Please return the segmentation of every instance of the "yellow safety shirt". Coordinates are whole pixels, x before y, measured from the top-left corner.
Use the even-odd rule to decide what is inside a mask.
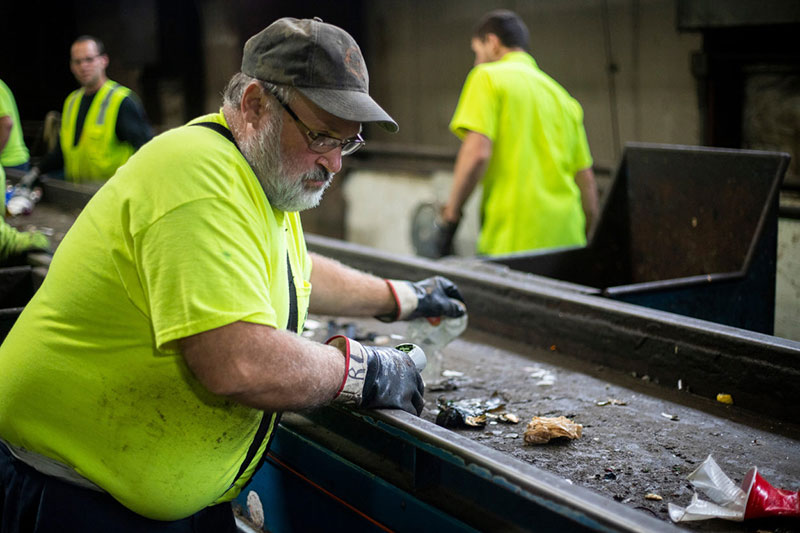
[[[289,315],[287,253],[293,270],[300,329],[309,305],[311,263],[304,242],[299,213],[273,210],[249,164],[231,142],[205,127],[187,126],[167,131],[140,149],[92,198],[58,248],[43,284],[27,305],[0,350],[0,439],[67,464],[136,513],[155,519],[172,520],[186,517],[209,505],[235,498],[258,464],[274,426],[270,429],[242,476],[236,479],[264,413],[211,393],[193,376],[177,348],[177,340],[241,320],[284,329]],[[226,125],[222,112],[197,119]]]
[[[71,93],[64,102],[60,134],[60,143],[63,156],[65,180],[73,182],[87,182],[107,180],[135,151],[130,143],[120,141],[116,134],[116,125],[118,113],[123,100],[130,95],[130,90],[108,79],[95,95],[86,115],[78,142],[74,143],[80,103],[85,91],[81,88]]]
[[[577,171],[591,166],[592,161],[584,128],[582,107],[560,85],[538,68],[534,59],[526,52],[510,52],[498,61],[476,65],[468,75],[449,128],[462,140],[469,130],[485,135],[492,141],[492,155],[483,178],[483,194],[481,206],[482,226],[478,243],[478,253],[492,255],[535,249],[585,244],[585,218],[581,207],[580,192],[574,180]]]

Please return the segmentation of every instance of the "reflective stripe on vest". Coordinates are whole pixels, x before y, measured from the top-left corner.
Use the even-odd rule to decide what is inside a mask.
[[[109,79],[96,93],[90,105],[85,117],[79,139],[75,143],[75,136],[77,129],[77,120],[81,100],[84,95],[84,88],[79,89],[70,94],[64,104],[60,136],[61,147],[64,158],[65,179],[74,182],[101,181],[110,178],[118,168],[133,154],[134,150],[130,144],[119,141],[116,135],[116,123],[119,110],[123,100],[130,94],[130,90]]]

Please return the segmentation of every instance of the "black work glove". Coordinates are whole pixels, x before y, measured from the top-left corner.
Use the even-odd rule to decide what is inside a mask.
[[[458,228],[458,222],[445,222],[441,217],[437,217],[430,228],[427,242],[421,243],[417,252],[421,256],[435,259],[454,254],[453,242],[455,234]]]
[[[341,389],[333,401],[362,408],[397,408],[416,415],[421,413],[424,403],[423,397],[424,389],[423,380],[412,359],[407,353],[391,347],[364,346],[350,338],[337,335],[326,342],[343,352],[346,360],[346,375]]]
[[[434,259],[453,254],[453,240],[460,221],[448,222],[443,219],[443,208],[430,203],[421,203],[415,210],[412,216],[411,233],[412,244],[416,253],[421,256]]]
[[[454,236],[458,228],[458,222],[447,222],[440,218],[437,218],[434,224],[434,244],[440,257],[451,255],[454,253],[453,246],[453,242]]]
[[[375,317],[387,323],[396,320],[411,320],[422,317],[430,318],[443,316],[448,317],[459,317],[465,314],[466,310],[464,300],[455,284],[448,279],[441,276],[435,276],[418,282],[413,282],[401,280],[385,280],[389,286],[397,304],[397,312],[392,315],[384,315]]]

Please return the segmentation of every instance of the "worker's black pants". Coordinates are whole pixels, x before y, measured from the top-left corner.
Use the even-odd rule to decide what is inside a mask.
[[[148,519],[131,511],[105,493],[79,487],[52,477],[44,475],[13,457],[4,445],[0,443],[0,533],[88,532],[153,533],[235,533],[237,529],[230,504],[222,504],[207,508],[183,520],[168,522]]]

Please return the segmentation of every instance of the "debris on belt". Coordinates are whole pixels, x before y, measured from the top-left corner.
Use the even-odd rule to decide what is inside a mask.
[[[301,335],[306,338],[312,338],[315,334],[316,330],[320,329],[323,325],[321,323],[311,318],[307,318],[304,324],[303,329]]]
[[[608,399],[604,401],[600,401],[596,402],[596,405],[599,406],[613,405],[618,406],[626,406],[627,402],[625,401],[612,398],[608,398]]]
[[[554,384],[556,379],[554,374],[550,371],[539,367],[525,367],[523,370],[530,373],[529,375],[531,378],[538,379],[536,386],[549,386]]]
[[[517,423],[520,418],[512,413],[506,412],[506,400],[500,393],[495,393],[487,400],[479,398],[467,399],[456,401],[448,400],[441,396],[437,402],[439,410],[436,419],[436,424],[445,427],[484,427],[489,419],[511,424]]]
[[[451,370],[443,370],[442,373],[443,378],[430,384],[426,383],[426,390],[430,392],[448,392],[453,391],[464,385],[471,383],[473,379],[462,372]]]
[[[339,335],[343,335],[360,342],[366,342],[376,345],[388,345],[401,336],[393,335],[385,335],[379,334],[373,331],[363,331],[356,323],[350,322],[340,322],[331,319],[326,323],[327,329],[325,336],[326,339]],[[312,337],[316,335],[316,331],[321,330],[323,326],[318,322],[310,319],[306,321],[305,330],[302,335],[306,337]]]
[[[553,439],[563,438],[572,439],[580,438],[582,434],[582,426],[563,416],[555,417],[542,417],[534,416],[528,424],[527,428],[524,434],[524,441],[528,444],[544,444]]]
[[[433,392],[437,392],[452,391],[458,389],[458,384],[456,380],[452,378],[448,378],[430,384],[426,384],[426,391]]]
[[[729,405],[733,405],[734,401],[732,395],[725,393],[719,393],[716,397],[717,402],[718,402]]]
[[[668,510],[670,518],[675,522],[693,521],[720,518],[733,521],[739,521],[756,518],[782,516],[800,518],[800,492],[775,488],[760,476],[755,466],[746,473],[740,486],[736,485],[721,469],[710,454],[703,463],[687,477],[692,485],[706,494],[712,501],[699,500],[697,493],[693,495],[690,505],[685,508],[669,503]]]
[[[519,423],[520,420],[518,416],[512,413],[502,413],[498,415],[498,420],[505,423],[514,424]]]

